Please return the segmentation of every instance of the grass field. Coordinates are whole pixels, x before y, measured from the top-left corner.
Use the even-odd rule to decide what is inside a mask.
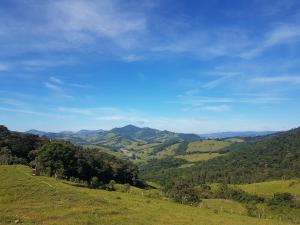
[[[258,183],[249,184],[245,185],[237,185],[235,186],[247,192],[258,195],[265,196],[271,196],[275,193],[280,193],[287,192],[298,198],[300,198],[300,180],[276,180],[278,181],[273,181]]]
[[[171,156],[175,155],[175,151],[178,147],[180,144],[181,143],[177,143],[175,144],[174,144],[168,147],[162,151],[158,152],[157,155],[157,156],[161,158],[162,157]]]
[[[222,154],[216,153],[193,153],[195,154],[179,155],[175,157],[178,158],[179,158],[187,160],[189,162],[193,162],[204,161],[221,156],[222,156]]]
[[[229,213],[233,214],[246,215],[246,210],[244,206],[240,203],[231,200],[223,199],[204,199],[201,204],[200,207],[203,208],[211,209],[215,211]]]
[[[208,207],[195,207],[180,205],[169,201],[146,197],[146,191],[142,190],[134,190],[135,193],[110,192],[102,190],[89,189],[84,187],[77,187],[71,183],[46,177],[31,177],[29,168],[24,166],[0,166],[0,224],[13,224],[17,223],[26,224],[55,224],[60,225],[91,224],[114,225],[184,225],[189,224],[221,225],[287,225],[289,223],[271,219],[260,219],[223,211],[218,211],[211,209],[219,206],[217,203],[210,202],[206,203]]]
[[[233,144],[235,142],[231,141],[227,141],[209,140],[202,140],[204,141],[199,141],[191,142],[188,146],[187,152],[191,153],[198,152],[217,152],[224,148],[229,146]]]

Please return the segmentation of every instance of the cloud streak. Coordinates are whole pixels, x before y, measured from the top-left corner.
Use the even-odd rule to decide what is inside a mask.
[[[265,84],[282,84],[286,83],[291,84],[300,84],[300,76],[271,76],[269,77],[257,77],[251,80],[253,81],[253,82]]]

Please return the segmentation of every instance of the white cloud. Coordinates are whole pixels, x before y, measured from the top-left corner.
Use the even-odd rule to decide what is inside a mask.
[[[15,113],[26,114],[38,116],[43,116],[59,118],[65,118],[64,116],[53,113],[42,112],[30,110],[24,109],[8,108],[4,107],[0,107],[0,111],[13,112]]]
[[[240,54],[241,57],[247,59],[251,59],[259,55],[265,51],[266,50],[278,45],[292,43],[290,44],[294,44],[300,41],[300,24],[282,24],[267,32],[264,38],[261,42],[257,42],[253,48],[245,51]]]
[[[0,72],[6,72],[10,70],[11,69],[9,65],[8,64],[0,63]]]
[[[61,87],[55,84],[48,82],[44,82],[45,87],[55,92],[61,92],[62,91]]]
[[[296,84],[300,84],[300,76],[275,76],[271,77],[272,76],[268,77],[256,77],[251,80],[257,83],[270,84],[274,83],[274,84],[278,83],[280,84],[285,83]]]
[[[98,117],[100,118],[99,114],[114,114],[119,113],[119,110],[117,108],[109,107],[101,107],[87,108],[69,107],[60,107],[57,109],[61,112],[75,114]]]
[[[83,43],[90,42],[98,37],[102,37],[110,39],[118,45],[126,48],[133,44],[135,38],[132,34],[142,31],[146,28],[146,23],[145,19],[141,13],[137,13],[127,8],[122,8],[120,4],[116,4],[116,2],[107,0],[99,1],[86,1],[76,0],[72,1],[66,0],[51,2],[49,4],[50,27],[54,30],[60,31],[62,35],[68,42]]]
[[[138,55],[132,54],[130,54],[125,56],[121,59],[124,61],[129,63],[143,60],[143,57]]]
[[[116,116],[102,116],[96,117],[96,120],[105,120],[109,121],[120,120],[126,120],[126,118],[122,116],[120,116],[114,115]]]
[[[211,111],[219,112],[226,111],[230,109],[230,106],[228,105],[217,105],[215,106],[205,106],[201,108],[200,109],[200,110]]]
[[[63,83],[62,80],[61,80],[57,78],[52,76],[52,77],[49,78],[50,81],[54,83],[61,84]]]
[[[0,103],[13,106],[23,106],[27,104],[23,101],[17,100],[18,99],[8,98],[0,98]]]

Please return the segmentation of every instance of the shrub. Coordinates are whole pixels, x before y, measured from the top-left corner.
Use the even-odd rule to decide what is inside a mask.
[[[294,197],[289,193],[275,193],[272,198],[268,200],[268,204],[271,205],[282,205],[286,206],[295,207],[296,205],[294,199]]]
[[[111,191],[115,191],[116,190],[115,187],[116,182],[113,180],[111,180],[106,186],[106,190]]]
[[[191,183],[182,181],[178,181],[174,183],[168,192],[167,195],[175,201],[181,204],[193,205],[197,205],[201,200],[197,191],[192,185]]]
[[[96,188],[100,186],[100,183],[98,177],[92,177],[90,184],[91,187]]]

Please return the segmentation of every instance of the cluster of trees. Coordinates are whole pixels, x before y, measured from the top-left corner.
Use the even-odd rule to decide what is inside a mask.
[[[196,205],[200,203],[201,201],[200,194],[198,190],[189,182],[187,182],[184,180],[177,180],[170,185],[166,187],[165,186],[165,191],[166,195],[172,199],[176,202],[182,204],[192,205]]]
[[[76,146],[68,142],[60,141],[51,141],[45,138],[41,138],[35,135],[9,131],[6,127],[0,125],[0,164],[24,164],[38,167],[38,171],[44,174],[61,178],[82,181],[92,186],[109,183],[113,180],[119,183],[127,183],[133,185],[143,185],[138,179],[138,168],[131,162],[122,160],[110,154],[94,149],[83,149],[82,147]]]
[[[84,149],[78,146],[75,146],[67,142],[59,141],[52,141],[45,144],[39,149],[36,160],[36,165],[39,171],[50,176],[56,176],[60,178],[73,180],[76,179],[84,182],[93,187],[99,186],[103,184],[108,184],[112,181],[119,183],[127,183],[133,185],[142,185],[138,180],[138,169],[133,163],[119,159],[112,155],[93,149]]]
[[[182,175],[182,170],[178,168],[183,164],[187,163],[187,161],[183,159],[171,157],[165,157],[161,159],[159,159],[155,158],[151,159],[146,163],[139,166],[139,172],[140,178],[141,178],[146,181],[151,181],[159,183],[164,186],[170,185],[168,184],[172,182],[172,180],[181,175]]]
[[[223,150],[226,154],[224,156],[215,158],[207,161],[195,163],[193,167],[178,168],[187,162],[183,160],[179,160],[175,158],[171,158],[152,160],[141,167],[141,174],[143,178],[160,183],[164,185],[179,176],[188,177],[194,186],[206,183],[215,183],[213,182],[234,184],[239,183],[250,183],[278,179],[300,178],[300,128],[274,135],[268,136],[254,141],[242,143],[237,143],[230,146]]]
[[[0,126],[0,164],[17,164],[15,163],[27,164],[34,160],[36,156],[37,151],[42,145],[48,141],[47,139],[41,138],[35,135],[9,131],[5,126]]]
[[[176,138],[172,138],[172,139],[167,140],[157,146],[153,148],[153,154],[155,154],[161,151],[162,151],[167,148],[179,142],[180,141]]]
[[[227,155],[204,162],[199,164],[193,168],[193,171],[186,171],[194,182],[199,183],[221,182],[228,183],[249,183],[258,182],[275,179],[287,179],[300,177],[300,128],[265,138],[258,141],[247,143],[238,143],[229,147],[230,151]]]

